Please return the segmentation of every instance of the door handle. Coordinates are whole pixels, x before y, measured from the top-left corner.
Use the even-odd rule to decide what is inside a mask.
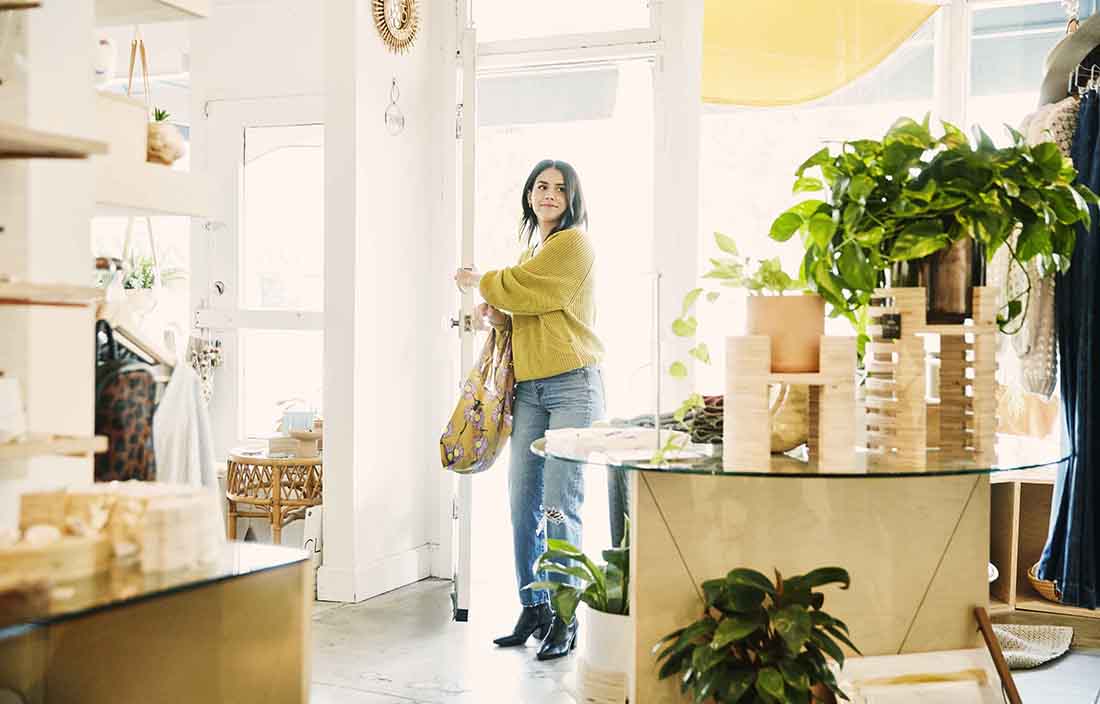
[[[460,319],[458,318],[449,318],[449,328],[461,328],[462,331],[470,333],[474,331],[472,314],[463,314]]]

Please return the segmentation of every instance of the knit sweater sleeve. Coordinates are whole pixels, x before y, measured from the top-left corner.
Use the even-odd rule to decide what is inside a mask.
[[[591,271],[594,261],[594,252],[586,235],[578,230],[566,230],[548,239],[542,250],[529,260],[520,265],[486,273],[481,280],[480,291],[484,300],[498,309],[521,315],[539,315],[563,309],[571,302]]]

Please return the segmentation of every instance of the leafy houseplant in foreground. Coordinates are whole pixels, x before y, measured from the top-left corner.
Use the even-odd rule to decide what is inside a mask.
[[[699,620],[664,637],[653,650],[661,663],[660,679],[680,675],[682,692],[692,694],[696,703],[799,704],[826,700],[825,690],[847,701],[847,696],[840,691],[828,663],[830,658],[842,666],[845,657],[838,641],[859,652],[849,639],[847,625],[821,610],[825,596],[814,589],[835,582],[847,589],[851,581],[845,569],[830,566],[785,579],[777,571],[775,582],[751,569],[734,569],[726,577],[702,583],[706,606]]]
[[[1000,149],[978,128],[974,145],[956,126],[943,122],[943,135],[933,137],[926,117],[921,123],[905,117],[894,124],[882,140],[855,140],[819,150],[797,169],[794,193],[825,192],[823,199],[811,198],[791,207],[774,221],[770,234],[773,239],[784,242],[799,233],[806,248],[800,275],[832,305],[834,314],[845,315],[857,324],[876,287],[886,284],[885,272],[898,264],[921,260],[951,248],[958,252],[972,246],[990,259],[1002,247],[1008,247],[1015,266],[1038,258],[1045,275],[1069,269],[1079,223],[1089,223],[1088,204],[1100,202],[1086,186],[1074,183],[1077,171],[1052,142],[1029,147],[1020,133],[1010,129],[1013,145]],[[1007,304],[998,317],[1003,331],[1025,310],[1026,292]],[[924,280],[920,284],[930,286],[930,300],[940,297],[933,282]]]
[[[591,608],[606,614],[629,615],[629,537],[630,529],[628,520],[622,544],[617,548],[602,551],[606,564],[598,565],[578,548],[563,540],[549,539],[547,551],[540,556],[534,566],[534,573],[553,573],[572,577],[579,581],[577,585],[552,581],[541,581],[527,585],[524,589],[544,589],[548,591],[554,611],[567,623],[572,621],[580,601],[585,603]]]

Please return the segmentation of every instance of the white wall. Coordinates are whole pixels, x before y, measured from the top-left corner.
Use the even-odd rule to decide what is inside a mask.
[[[334,0],[326,4],[326,453],[325,564],[318,579],[321,598],[358,602],[430,574],[433,543],[438,542],[439,427],[435,365],[437,349],[450,343],[439,322],[443,318],[447,242],[453,254],[454,229],[439,221],[448,179],[440,151],[448,134],[453,141],[453,110],[441,109],[442,76],[453,75],[453,60],[442,46],[451,13],[443,0],[421,4],[424,30],[411,51],[402,57],[388,53],[376,34],[365,2]],[[395,77],[401,93],[399,104],[407,119],[404,131],[395,137],[386,131],[383,118]]]
[[[454,298],[447,277],[455,262],[455,232],[444,197],[453,188],[454,106],[445,89],[453,79],[453,48],[443,47],[453,25],[453,7],[445,0],[422,1],[423,29],[411,52],[400,57],[386,52],[369,15],[369,3],[353,0],[326,0],[324,4],[272,1],[218,3],[210,19],[193,25],[191,37],[193,164],[212,158],[203,129],[203,106],[226,101],[324,94],[326,106],[325,373],[325,555],[318,585],[320,598],[355,602],[428,576],[441,525],[438,436],[447,408],[436,399],[449,399],[454,375],[446,366],[455,344],[440,324]],[[206,294],[208,279],[202,275],[210,234],[197,221],[193,231],[194,306]],[[407,127],[398,137],[387,134],[382,120],[396,76]],[[214,409],[215,424],[230,423]]]

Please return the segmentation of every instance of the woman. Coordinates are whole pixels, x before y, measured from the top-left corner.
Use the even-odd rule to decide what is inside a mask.
[[[542,640],[537,657],[542,661],[566,656],[576,643],[577,622],[566,623],[551,612],[547,591],[523,589],[526,585],[547,578],[562,582],[569,579],[561,575],[535,575],[532,569],[536,559],[546,550],[546,538],[566,540],[575,545],[582,546],[581,506],[585,495],[582,468],[577,464],[537,457],[529,449],[550,428],[587,427],[604,414],[603,382],[598,366],[605,350],[593,329],[596,316],[595,296],[594,250],[586,231],[587,213],[580,183],[573,166],[561,161],[546,160],[535,165],[523,188],[521,236],[529,245],[518,266],[479,275],[476,271],[460,270],[455,277],[461,287],[479,286],[484,301],[478,313],[499,329],[511,326],[516,380],[509,485],[516,576],[523,610],[512,633],[493,642],[502,647],[522,646],[533,633]]]

